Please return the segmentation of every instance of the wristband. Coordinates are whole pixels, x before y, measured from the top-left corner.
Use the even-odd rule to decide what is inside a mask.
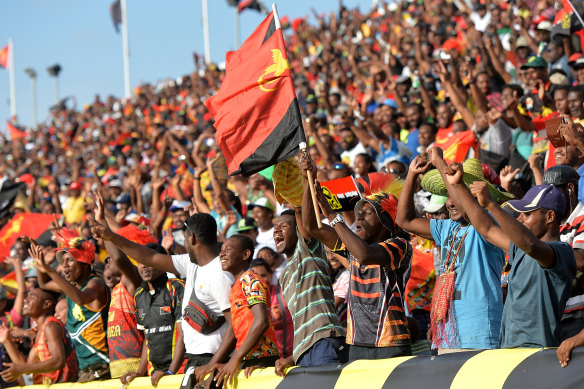
[[[166,374],[169,375],[174,375],[174,373],[172,371],[168,370],[166,370]]]
[[[196,177],[196,176],[192,178],[195,180],[199,181],[202,179],[200,177]]]
[[[340,222],[342,222],[344,223],[345,221],[342,215],[341,214],[337,214],[335,218],[330,222],[330,226],[334,228],[334,226]]]

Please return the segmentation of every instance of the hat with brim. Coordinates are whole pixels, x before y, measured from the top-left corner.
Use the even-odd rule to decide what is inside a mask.
[[[463,165],[464,174],[463,178],[464,182],[467,187],[475,181],[487,182],[491,196],[496,202],[501,203],[515,198],[512,194],[500,190],[485,179],[483,172],[481,163],[478,159],[470,158],[463,162],[462,167]],[[434,169],[424,174],[421,182],[422,188],[430,193],[448,197],[448,191],[439,171]]]
[[[255,220],[249,217],[245,217],[245,218],[240,219],[237,225],[236,231],[239,233],[252,230],[256,230],[258,229],[257,224]]]
[[[266,209],[270,211],[274,211],[274,207],[266,197],[260,197],[262,198],[258,198],[255,202],[248,204],[247,208],[250,212],[253,208],[257,207],[260,207]]]
[[[541,57],[537,56],[533,56],[529,58],[527,63],[526,63],[521,66],[521,70],[524,70],[530,68],[543,68],[547,69],[548,65],[546,61]]]
[[[508,206],[518,212],[523,213],[531,212],[540,209],[544,209],[553,210],[562,216],[566,211],[566,203],[565,198],[560,189],[552,185],[541,184],[530,188],[522,199],[507,202]]]
[[[569,166],[565,165],[556,165],[546,170],[544,174],[543,182],[544,184],[557,186],[566,184],[571,183],[578,184],[580,177],[576,170]]]
[[[439,211],[443,208],[444,208],[447,201],[447,197],[434,194],[432,194],[429,202],[423,209],[423,211],[431,214]]]

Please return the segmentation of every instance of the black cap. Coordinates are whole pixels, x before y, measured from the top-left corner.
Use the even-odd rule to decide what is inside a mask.
[[[569,183],[577,183],[580,178],[579,174],[572,168],[566,165],[557,165],[552,167],[545,171],[543,181],[544,184],[557,186],[562,185]]]

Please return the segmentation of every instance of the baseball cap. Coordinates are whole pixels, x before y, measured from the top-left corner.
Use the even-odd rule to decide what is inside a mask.
[[[537,25],[536,29],[539,30],[551,31],[552,29],[552,24],[551,22],[547,20],[543,20]]]
[[[547,62],[541,57],[537,56],[533,56],[529,58],[527,63],[523,64],[521,67],[522,70],[529,68],[547,68],[548,66]]]
[[[531,212],[535,210],[543,208],[555,211],[560,215],[563,215],[565,211],[565,198],[561,191],[555,186],[542,184],[544,185],[538,185],[531,188],[529,190],[522,199],[508,201],[507,204],[513,209],[521,213]]]
[[[115,178],[115,179],[110,180],[108,184],[109,187],[116,187],[121,188],[122,186],[122,181],[119,179]]]
[[[569,183],[577,183],[580,178],[579,174],[572,168],[566,165],[556,165],[546,170],[544,174],[543,181],[544,184],[557,186],[562,185]]]
[[[174,212],[178,210],[182,210],[191,205],[191,203],[187,201],[182,201],[174,200],[171,205],[169,210],[170,212]]]
[[[433,194],[432,193],[429,203],[423,208],[424,212],[431,213],[435,213],[442,209],[445,205],[447,200],[447,197],[439,195]]]
[[[82,188],[82,187],[81,183],[77,182],[72,182],[70,185],[70,189],[73,190],[81,190]]]
[[[390,107],[396,110],[398,109],[398,107],[397,103],[394,99],[388,98],[386,98],[382,104]]]
[[[311,103],[316,103],[317,101],[316,96],[313,94],[309,94],[308,96],[307,94],[306,100],[305,98],[306,103],[310,104]]]
[[[243,218],[238,221],[236,230],[238,233],[255,229],[257,230],[257,224],[254,219],[249,217],[244,217],[246,218]]]
[[[274,211],[274,207],[265,196],[260,198],[258,198],[255,202],[248,204],[247,209],[251,210],[255,207],[261,207],[269,210]]]
[[[579,67],[583,65],[584,65],[584,54],[578,53],[574,54],[569,57],[569,65],[573,67]]]
[[[516,45],[515,43],[516,48],[525,47],[527,47],[528,49],[529,46],[525,37],[521,36],[519,36],[516,40]]]

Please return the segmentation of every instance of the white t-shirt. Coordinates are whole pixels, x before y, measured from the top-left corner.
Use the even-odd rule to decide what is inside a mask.
[[[271,281],[272,285],[277,285],[279,281],[279,279],[283,272],[287,264],[287,260],[283,259],[281,264],[276,267],[273,271],[272,279]]]
[[[199,266],[196,264],[192,263],[188,254],[173,255],[172,260],[175,267],[181,278],[186,278],[185,289],[183,300],[183,316],[184,310],[188,305],[193,289],[194,289],[198,299],[206,305],[209,309],[218,314],[230,308],[229,296],[234,280],[233,276],[229,273],[222,270],[221,263],[219,257],[214,258],[211,262],[204,266]],[[208,335],[204,335],[195,330],[184,320],[182,322],[183,335],[186,353],[198,355],[208,353],[214,354],[218,350],[227,327],[227,322],[216,331]],[[195,279],[195,270],[197,274]]]
[[[273,235],[274,230],[274,226],[272,228],[266,231],[262,231],[261,229],[258,229],[258,235],[256,239],[256,254],[261,248],[265,247],[268,247],[276,251],[276,246]]]

